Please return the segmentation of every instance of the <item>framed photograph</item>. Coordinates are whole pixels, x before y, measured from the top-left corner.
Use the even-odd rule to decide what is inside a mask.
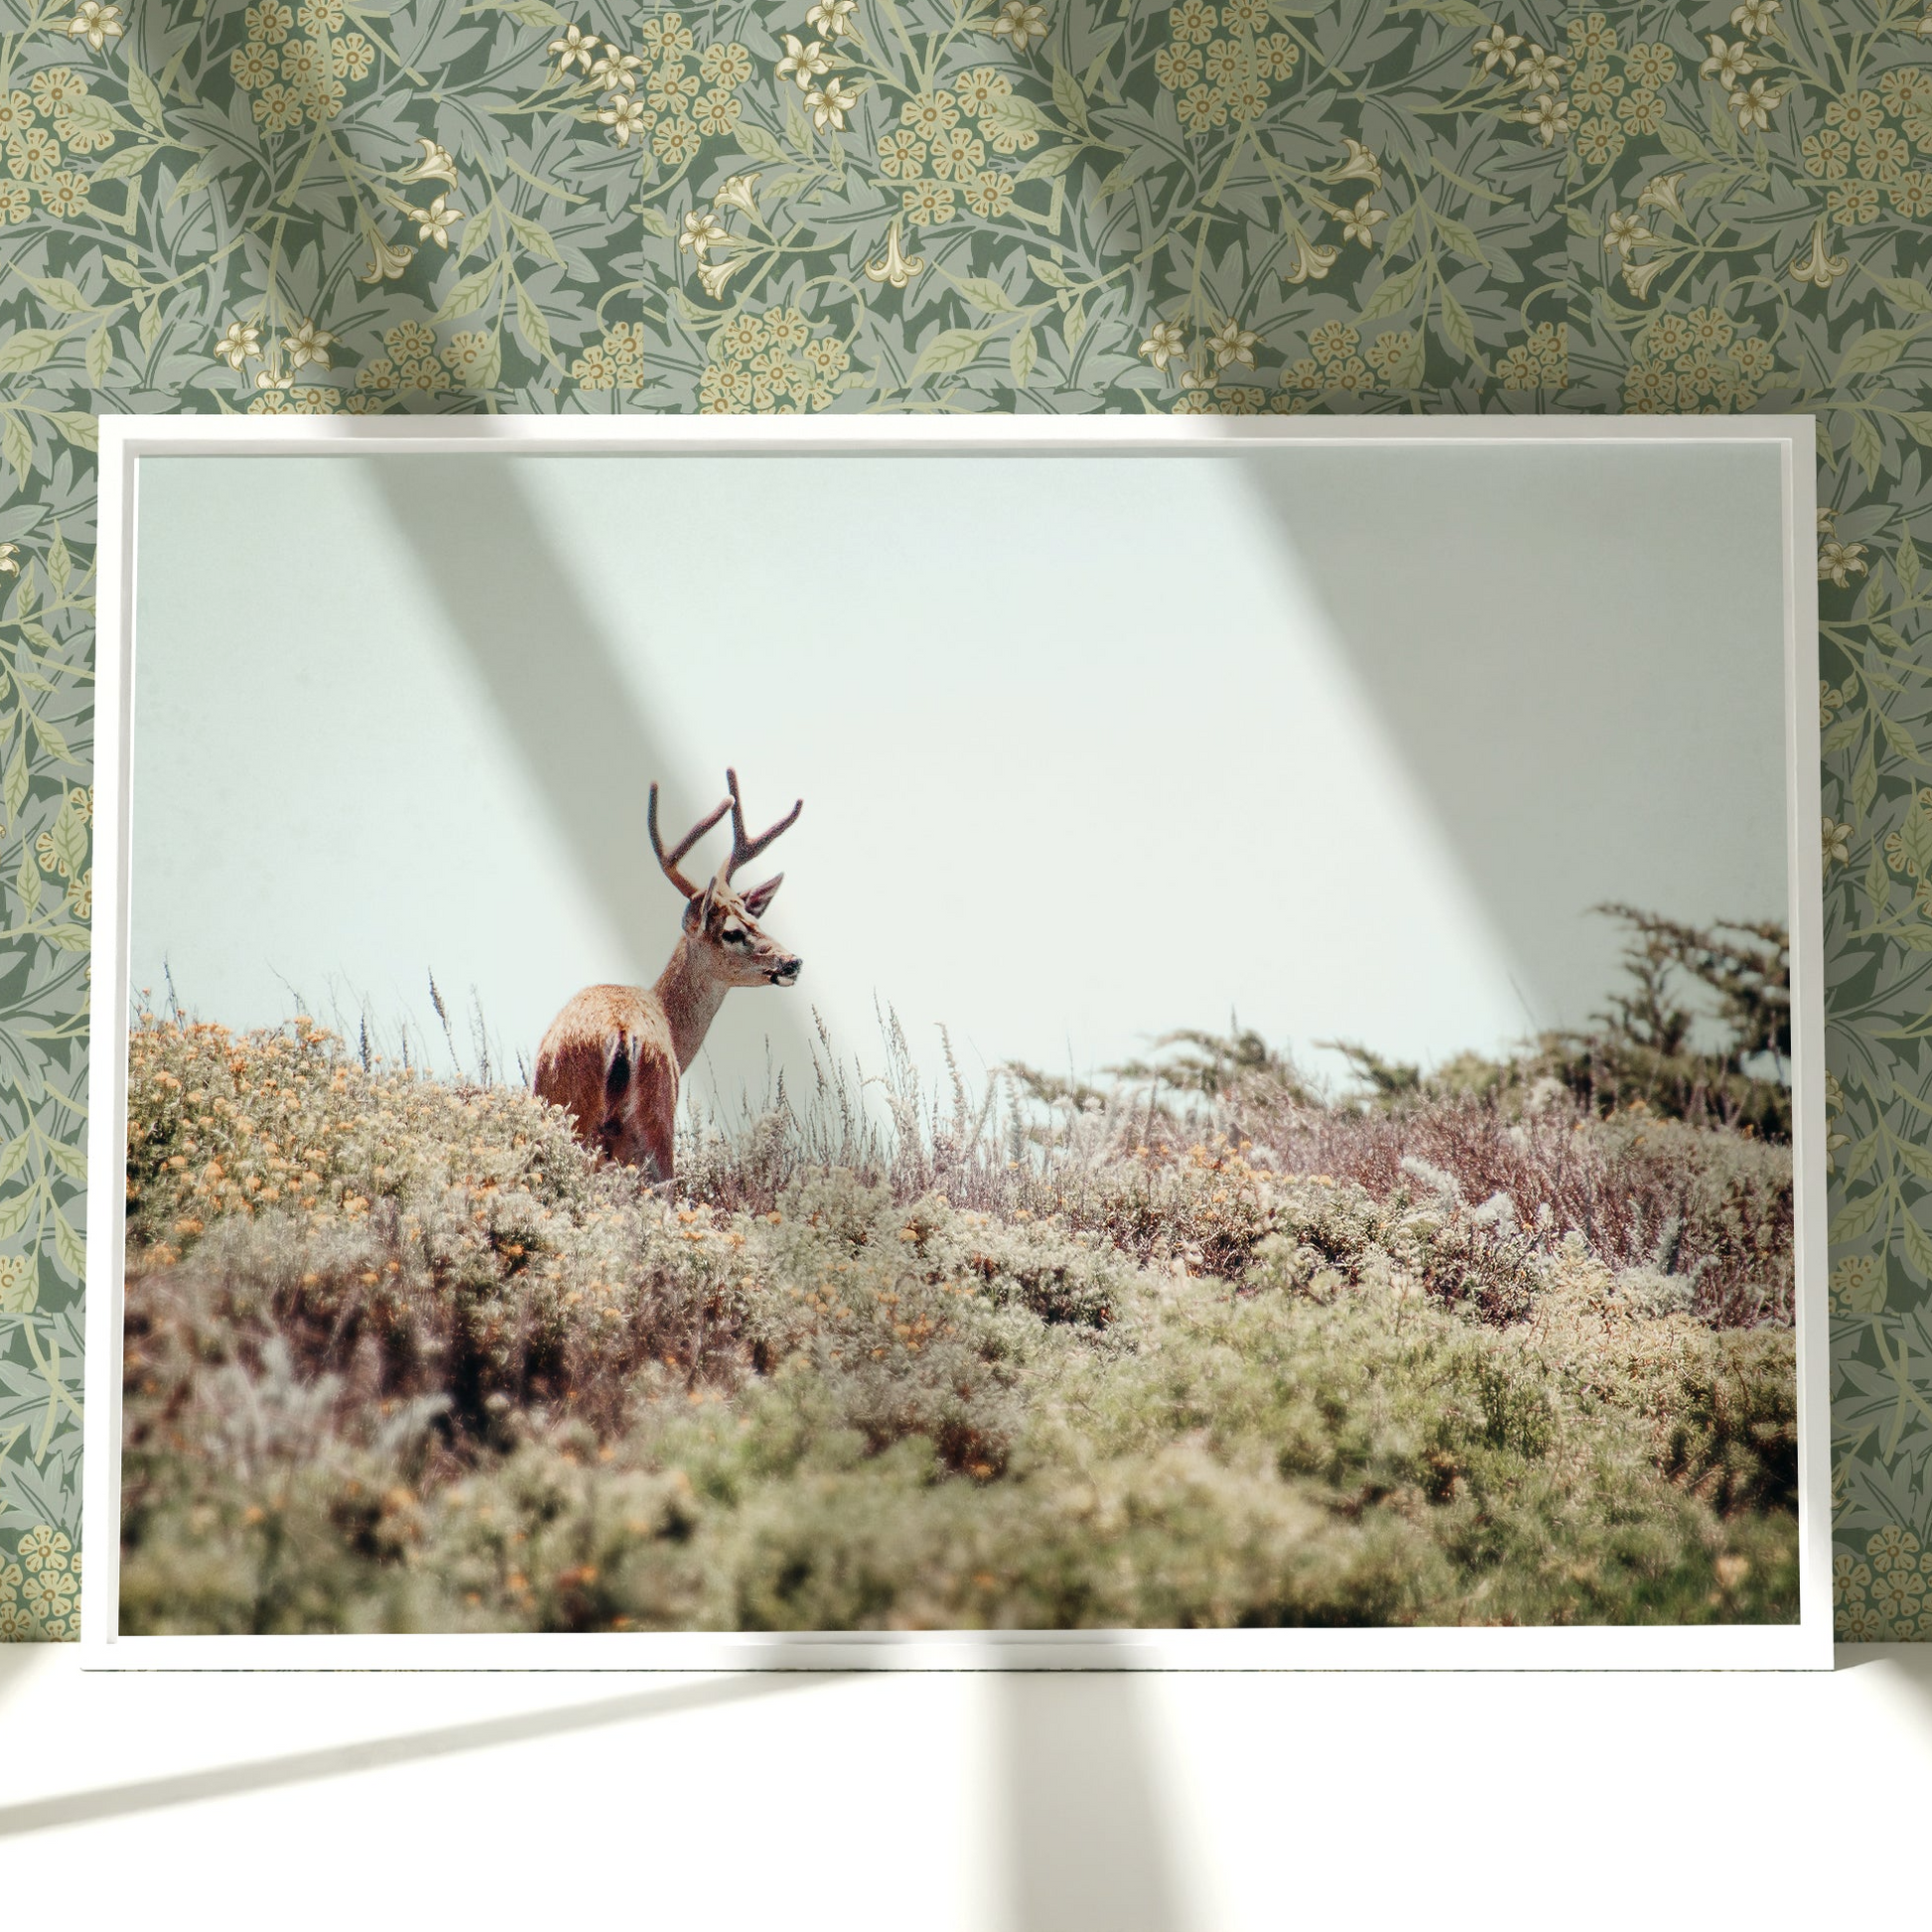
[[[148,1667],[1816,1667],[1830,1664],[1825,1318],[1827,1079],[1822,1046],[1820,802],[1813,423],[1800,418],[103,418],[99,685],[94,898],[83,1648],[93,1665]]]

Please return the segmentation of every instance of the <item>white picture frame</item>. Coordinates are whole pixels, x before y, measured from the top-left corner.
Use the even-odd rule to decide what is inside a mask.
[[[1415,417],[586,417],[319,418],[108,415],[101,419],[95,832],[87,1251],[83,1663],[98,1669],[604,1669],[669,1671],[778,1669],[1812,1669],[1831,1665],[1831,1621],[1822,906],[1817,845],[1820,814],[1814,424],[1809,416],[1419,418]],[[1781,465],[1795,1124],[1801,1616],[1795,1625],[1768,1626],[841,1633],[795,1636],[714,1632],[510,1635],[123,1637],[117,1633],[124,1198],[116,1183],[126,1149],[131,715],[140,468],[145,458],[521,454],[652,457],[817,453],[1026,454],[1197,452],[1249,446],[1707,445],[1722,442],[1772,447]]]

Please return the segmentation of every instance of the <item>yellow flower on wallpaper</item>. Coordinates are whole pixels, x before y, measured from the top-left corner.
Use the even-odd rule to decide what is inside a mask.
[[[368,285],[376,285],[386,280],[396,280],[406,271],[415,255],[415,249],[408,245],[388,242],[370,226],[365,233],[369,256],[358,271],[359,279]]]
[[[1813,226],[1809,253],[1791,263],[1789,273],[1796,280],[1810,283],[1822,290],[1827,289],[1849,271],[1850,263],[1848,257],[1829,252],[1826,243],[1826,221],[1821,217]]]
[[[904,255],[901,247],[899,221],[895,218],[889,231],[886,252],[881,258],[866,261],[865,272],[867,278],[876,283],[889,284],[896,289],[905,289],[909,280],[923,271],[925,263],[922,257]]]
[[[621,321],[572,363],[571,374],[584,389],[599,390],[640,386],[647,379],[649,339],[639,325]],[[465,374],[473,363],[480,367],[486,348],[487,339],[479,332],[455,338],[445,351],[445,360]]]
[[[846,87],[840,77],[834,76],[806,93],[806,104],[811,114],[813,125],[820,129],[842,130],[846,125],[846,117],[857,105],[860,92]]]
[[[1821,545],[1818,560],[1818,574],[1820,581],[1830,581],[1841,589],[1849,588],[1851,574],[1865,574],[1868,567],[1865,561],[1866,546],[1861,542],[1845,543],[1834,538]]]
[[[1294,238],[1294,256],[1291,265],[1283,271],[1283,279],[1292,286],[1308,281],[1324,279],[1340,256],[1340,249],[1329,245],[1313,243],[1298,232]]]
[[[700,58],[700,74],[705,81],[715,85],[734,88],[743,86],[754,77],[755,65],[749,52],[742,44],[735,42],[717,43],[705,48]]]
[[[602,44],[598,36],[585,34],[579,27],[570,24],[562,35],[549,43],[549,53],[558,59],[559,72],[566,72],[575,65],[587,72],[591,69],[594,55]]]
[[[1634,214],[1614,210],[1606,217],[1604,248],[1618,252],[1627,260],[1635,247],[1654,238],[1650,229]]]
[[[1661,254],[1641,261],[1626,256],[1621,271],[1624,283],[1630,294],[1639,300],[1647,296],[1654,281],[1669,264],[1671,257]]]
[[[253,325],[236,322],[230,324],[214,346],[216,355],[227,361],[232,368],[239,370],[245,361],[259,352],[259,330]]]
[[[1513,78],[1514,90],[1526,95],[1558,91],[1564,84],[1564,74],[1571,65],[1568,58],[1531,41],[1526,54],[1520,57]]]
[[[1721,35],[1711,35],[1709,39],[1710,54],[1700,67],[1700,75],[1715,79],[1727,91],[1737,88],[1757,65],[1756,51],[1746,39],[1727,44]]]
[[[1510,345],[1497,360],[1496,375],[1500,387],[1513,391],[1560,390],[1569,385],[1569,325],[1546,322],[1538,324],[1522,342]],[[1371,366],[1382,366],[1383,339],[1379,338],[1377,346],[1369,351]]]
[[[678,237],[678,249],[690,251],[697,261],[704,262],[709,247],[732,240],[729,232],[714,213],[694,211],[685,216],[683,227]]]
[[[1255,367],[1255,351],[1261,340],[1257,332],[1246,330],[1233,318],[1226,318],[1206,339],[1206,347],[1213,356],[1217,368],[1224,368],[1236,362],[1251,368]]]
[[[675,114],[661,120],[651,134],[652,153],[664,164],[675,167],[686,163],[697,153],[701,143],[701,132],[690,118],[681,114]]]
[[[1522,119],[1546,147],[1553,145],[1558,138],[1576,123],[1567,102],[1558,95],[1538,94],[1522,111]]]
[[[1493,69],[1500,64],[1505,74],[1513,73],[1516,67],[1516,50],[1524,44],[1524,38],[1520,35],[1509,34],[1501,24],[1493,24],[1474,44],[1472,52],[1479,59],[1482,70],[1486,72]]]
[[[906,218],[916,224],[937,225],[949,221],[957,210],[954,188],[949,184],[937,181],[923,181],[901,190],[901,208]]]
[[[398,173],[396,180],[403,182],[441,180],[453,187],[458,186],[454,160],[448,151],[432,137],[418,137],[417,145],[423,150],[420,159]]]
[[[449,246],[449,229],[464,216],[464,210],[449,204],[446,196],[437,195],[426,209],[410,208],[409,213],[418,223],[419,240],[433,240],[444,249]]]
[[[96,52],[102,52],[108,39],[120,37],[124,31],[121,21],[121,7],[116,4],[101,4],[99,0],[82,0],[66,29],[69,37],[82,40]]]
[[[692,52],[696,45],[695,35],[679,14],[674,12],[646,16],[638,30],[639,43],[647,58],[663,61],[675,61]]]
[[[590,68],[589,74],[592,85],[604,91],[632,92],[638,84],[638,75],[644,65],[640,58],[608,46]]]
[[[0,1255],[0,1314],[22,1315],[32,1312],[38,1302],[39,1289],[38,1270],[30,1257],[18,1254]]]
[[[701,378],[700,409],[707,413],[764,412],[825,409],[835,399],[837,383],[849,366],[850,356],[845,345],[833,338],[815,335],[803,310],[785,305],[759,315],[741,313],[714,336],[711,356]]]
[[[858,9],[858,0],[817,0],[806,14],[806,25],[822,34],[828,40],[841,38],[849,32],[852,20]]]
[[[785,50],[783,57],[776,63],[775,71],[779,78],[793,80],[802,89],[810,88],[817,77],[828,72],[833,65],[834,57],[826,53],[822,43],[818,41],[803,45],[795,35],[787,33],[782,37]]]
[[[1031,46],[1046,37],[1047,23],[1044,8],[1026,0],[1006,0],[997,17],[984,31],[996,38],[1004,38],[1010,42],[1016,54],[1024,55]]]
[[[1834,1302],[1850,1312],[1866,1314],[1878,1312],[1885,1304],[1887,1283],[1874,1257],[1863,1255],[1845,1258],[1832,1269],[1830,1288]],[[1849,1583],[1853,1567],[1850,1559],[1840,1559],[1847,1566],[1843,1576]]]
[[[1750,81],[1748,87],[1737,89],[1728,96],[1727,105],[1743,131],[1768,129],[1770,112],[1780,104],[1784,97],[1782,90],[1772,87],[1761,76]]]
[[[330,365],[328,350],[335,341],[334,336],[323,330],[311,319],[305,319],[295,330],[283,339],[283,346],[288,354],[290,370],[297,370],[311,363],[326,370]]]
[[[1679,190],[1687,171],[1679,170],[1652,178],[1636,197],[1635,206],[1640,208],[1654,208],[1667,213],[1680,222],[1684,217],[1684,208],[1679,197]]]
[[[722,298],[727,281],[746,264],[749,258],[744,256],[735,256],[723,261],[710,263],[697,269],[697,278],[705,293],[714,300]]]
[[[1374,246],[1376,226],[1389,219],[1389,211],[1371,207],[1371,196],[1363,195],[1343,221],[1343,239],[1357,241],[1369,249]]]
[[[1156,322],[1150,329],[1147,337],[1139,346],[1138,353],[1149,360],[1156,368],[1166,370],[1172,362],[1185,354],[1185,339],[1179,324],[1172,322]]]
[[[598,112],[597,120],[611,130],[614,139],[620,147],[627,146],[631,139],[648,131],[655,123],[656,115],[637,99],[626,96],[613,100]]]
[[[1344,159],[1321,173],[1320,180],[1332,182],[1361,180],[1369,182],[1371,189],[1381,187],[1382,173],[1379,157],[1367,146],[1351,137],[1344,137]]]

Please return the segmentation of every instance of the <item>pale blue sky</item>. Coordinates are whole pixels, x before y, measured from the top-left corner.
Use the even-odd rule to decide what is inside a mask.
[[[717,799],[735,762],[756,819],[805,798],[803,819],[770,855],[787,876],[766,925],[806,960],[798,989],[732,994],[711,1036],[715,1075],[729,1091],[797,1056],[815,1005],[843,1043],[876,1060],[875,999],[897,1006],[916,1043],[945,1020],[975,1065],[1011,1057],[1083,1070],[1138,1051],[1161,1030],[1241,1021],[1301,1049],[1337,1035],[1425,1062],[1589,1014],[1615,979],[1615,934],[1586,908],[1618,897],[1691,918],[1783,913],[1785,866],[1778,478],[1771,450],[1634,446],[1063,458],[147,458],[140,471],[132,935],[134,985],[158,987],[165,958],[186,1006],[237,1026],[287,1018],[291,987],[432,1033],[427,973],[527,1057],[556,1008],[585,982],[655,978],[679,910],[644,842],[644,788],[659,776],[681,824]]]

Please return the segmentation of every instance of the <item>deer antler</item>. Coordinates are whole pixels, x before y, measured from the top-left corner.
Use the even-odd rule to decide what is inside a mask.
[[[747,836],[738,779],[734,768],[728,768],[727,774],[733,829],[733,850],[719,877],[728,883],[740,866],[758,856],[796,821],[802,810],[802,799],[795,802],[790,812],[754,840]],[[775,879],[767,885],[775,886]]]
[[[718,824],[728,811],[736,812],[736,790],[700,822],[667,854],[662,843],[657,823],[658,785],[654,780],[649,787],[647,811],[647,827],[653,850],[666,877],[687,900],[696,897],[702,889],[687,879],[679,869],[678,863],[706,833]]]

